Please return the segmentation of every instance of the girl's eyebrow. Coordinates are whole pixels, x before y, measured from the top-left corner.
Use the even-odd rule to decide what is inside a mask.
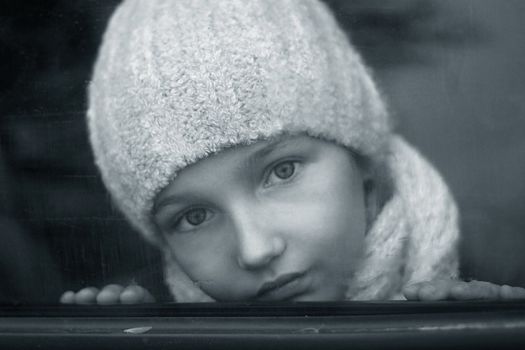
[[[161,209],[169,205],[182,204],[186,200],[184,196],[179,195],[173,196],[168,196],[162,199],[157,202],[154,202],[152,211],[152,215],[154,216],[159,213]]]
[[[249,168],[261,160],[267,157],[273,153],[282,149],[289,147],[296,147],[302,143],[302,139],[298,137],[292,138],[283,138],[275,140],[267,144],[261,148],[248,155],[244,163],[245,168]]]

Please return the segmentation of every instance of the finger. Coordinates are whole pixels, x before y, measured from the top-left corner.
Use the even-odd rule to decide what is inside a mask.
[[[72,291],[67,291],[63,293],[60,298],[60,303],[63,304],[73,304],[75,301],[75,293]]]
[[[144,289],[144,302],[147,303],[154,303],[156,301],[153,295],[146,289]]]
[[[517,287],[513,287],[506,285],[504,285],[500,287],[500,299],[525,299],[525,288]]]
[[[120,295],[124,288],[123,286],[115,284],[111,284],[104,287],[98,294],[96,298],[97,304],[102,305],[110,305],[119,303],[120,299]]]
[[[450,294],[452,299],[455,300],[464,300],[468,299],[469,292],[468,291],[470,287],[469,286],[468,282],[460,281],[458,281],[455,285],[451,287]]]
[[[424,301],[430,301],[445,300],[449,298],[449,293],[451,286],[455,281],[449,280],[437,280],[433,281],[423,282],[418,292],[418,299]]]
[[[127,287],[126,287],[120,295],[120,302],[123,304],[134,304],[143,302],[144,295],[145,291],[141,286],[136,285],[132,285]]]
[[[472,281],[468,282],[460,282],[456,284],[452,287],[450,292],[452,297],[457,300],[464,300],[487,299],[498,299],[500,296],[500,286],[488,282],[480,281]]]
[[[75,294],[74,301],[77,304],[91,304],[95,303],[97,294],[99,290],[97,288],[93,287],[88,287],[81,290]]]
[[[435,280],[431,281],[427,281],[415,283],[407,286],[402,290],[407,300],[425,300],[430,301],[447,299],[450,286],[453,281],[449,280]]]
[[[416,300],[417,302],[419,295],[419,288],[420,290],[422,284],[420,283],[415,283],[404,287],[403,289],[403,293],[406,299],[412,301]]]

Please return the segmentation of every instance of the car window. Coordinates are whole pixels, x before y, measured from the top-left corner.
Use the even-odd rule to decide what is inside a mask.
[[[105,190],[90,149],[85,122],[86,90],[104,29],[118,1],[64,1],[49,2],[13,2],[3,8],[0,36],[2,42],[0,91],[2,106],[0,124],[0,230],[2,237],[0,302],[7,305],[57,303],[63,291],[112,283],[146,285],[159,302],[171,302],[172,298],[163,280],[162,258],[155,248],[143,240],[126,221]],[[348,1],[328,0],[327,4],[372,68],[395,116],[398,130],[435,164],[451,188],[461,211],[461,273],[464,278],[525,287],[525,259],[521,248],[525,246],[525,222],[522,215],[525,201],[525,161],[525,146],[522,135],[525,125],[523,98],[525,91],[522,66],[525,49],[521,44],[523,3],[517,1],[499,2],[495,0],[473,1]]]

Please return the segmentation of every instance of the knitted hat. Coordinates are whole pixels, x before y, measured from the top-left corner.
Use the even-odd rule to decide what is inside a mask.
[[[210,0],[129,0],[122,3],[113,16],[106,31],[89,89],[89,123],[92,146],[105,183],[119,206],[129,219],[148,239],[155,241],[155,232],[149,219],[154,197],[186,166],[232,145],[246,144],[284,132],[303,132],[338,142],[371,157],[384,152],[389,132],[389,123],[385,107],[362,61],[328,11],[321,3],[311,0],[222,1]]]
[[[393,137],[386,108],[362,60],[325,6],[315,0],[125,0],[116,10],[106,30],[89,89],[88,121],[92,146],[104,181],[115,201],[133,225],[151,242],[158,242],[158,235],[150,217],[155,196],[175,178],[180,169],[233,145],[245,145],[283,133],[304,133],[346,146],[372,160],[380,161],[389,155]],[[166,275],[172,291],[180,301],[211,300],[193,284],[166,252]]]

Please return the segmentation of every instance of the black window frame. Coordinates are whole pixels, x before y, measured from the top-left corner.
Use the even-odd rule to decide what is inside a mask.
[[[0,348],[11,349],[37,348],[42,349],[114,349],[122,346],[128,349],[144,348],[159,349],[171,348],[182,349],[219,348],[236,349],[268,348],[277,349],[298,348],[305,349],[334,348],[349,349],[422,349],[462,348],[489,349],[525,349],[525,301],[453,301],[421,302],[391,301],[385,302],[256,303],[222,303],[168,304],[97,306],[34,306],[30,305],[4,306],[0,308]]]

